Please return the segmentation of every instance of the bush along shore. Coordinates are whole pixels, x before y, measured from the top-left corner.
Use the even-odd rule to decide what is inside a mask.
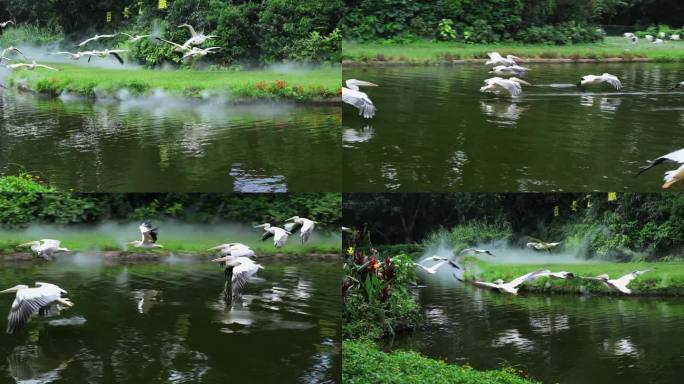
[[[149,95],[157,91],[162,91],[177,97],[201,99],[223,99],[227,102],[240,103],[264,100],[288,100],[300,102],[327,103],[338,102],[341,90],[339,82],[340,71],[339,67],[327,66],[285,72],[264,70],[246,71],[217,70],[213,71],[96,68],[70,64],[49,64],[60,70],[37,69],[33,71],[17,70],[8,78],[8,86],[22,90],[56,97],[66,93],[89,98],[121,98]]]
[[[616,279],[624,275],[637,270],[649,270],[649,272],[639,276],[627,286],[632,291],[631,295],[656,296],[684,296],[684,262],[657,262],[653,263],[639,262],[617,263],[557,264],[497,264],[480,261],[467,260],[464,278],[468,283],[477,280],[490,282],[499,279],[508,281],[532,271],[543,269],[548,269],[554,272],[565,271],[572,272],[576,277],[565,279],[552,279],[544,277],[524,284],[519,292],[585,294],[625,295],[607,287],[599,281],[582,279],[581,277],[593,277],[603,274],[608,274],[611,279]],[[470,274],[469,270],[478,270],[477,274]]]
[[[544,44],[520,44],[512,43],[490,44],[468,44],[460,42],[449,42],[420,40],[404,43],[364,42],[346,42],[343,47],[343,64],[348,65],[356,65],[419,64],[476,63],[485,63],[488,52],[496,51],[505,56],[509,54],[519,57],[526,62],[631,62],[642,61],[665,62],[684,62],[684,41],[669,41],[660,45],[644,42],[633,46],[628,39],[620,37],[606,37],[603,42],[566,45],[560,46]]]

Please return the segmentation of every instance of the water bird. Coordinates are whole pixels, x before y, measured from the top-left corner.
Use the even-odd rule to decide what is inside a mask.
[[[89,57],[98,56],[92,51],[82,51],[73,53],[71,52],[65,51],[61,51],[59,52],[55,52],[51,54],[54,55],[65,55],[69,56],[72,60],[76,60],[74,61],[80,60],[80,58],[88,56]]]
[[[190,46],[184,44],[182,45],[165,39],[158,37],[154,38],[160,41],[171,45],[174,46],[174,51],[184,53],[192,50]]]
[[[158,233],[158,229],[153,227],[149,221],[145,221],[138,227],[140,232],[142,236],[141,240],[138,240],[127,243],[137,248],[153,249],[151,248],[163,248],[163,246],[157,243]]]
[[[506,66],[504,65],[499,65],[492,68],[493,69],[487,73],[503,76],[522,76],[531,69],[517,65]]]
[[[150,37],[150,35],[149,34],[141,35],[133,35],[126,33],[121,33],[121,34],[126,36],[130,39],[127,40],[130,42],[136,42],[148,37]]]
[[[11,24],[13,25],[16,23],[12,20],[6,20],[8,21],[0,22],[0,29],[4,29],[5,28],[9,25]]]
[[[55,71],[59,71],[59,69],[48,66],[47,65],[39,64],[34,60],[30,63],[20,63],[7,65],[8,68],[13,69],[17,69],[24,68],[27,70],[33,70],[36,68],[43,68]]]
[[[626,38],[630,39],[636,36],[634,33],[630,32],[625,32],[624,34],[623,32],[623,37]]]
[[[452,258],[442,257],[444,256],[433,255],[433,256],[426,258],[426,260],[439,261],[446,261],[453,267],[457,269],[463,269],[457,263],[452,256]]]
[[[552,272],[548,270],[544,270],[539,273],[535,276],[535,278],[546,277],[554,279],[571,279],[575,277],[575,274],[571,272],[565,271],[556,272]]]
[[[297,216],[292,217],[287,219],[286,222],[291,222],[284,225],[284,229],[289,232],[292,233],[298,229],[300,230],[300,240],[302,244],[308,241],[315,227],[316,222],[312,220],[305,218]]]
[[[444,258],[441,258],[442,261],[439,262],[431,266],[432,267],[427,267],[419,263],[414,264],[416,265],[416,266],[424,271],[429,274],[435,274],[440,268],[448,263],[450,265],[455,268],[460,269],[460,267],[456,266],[455,265],[455,264]]]
[[[486,254],[490,256],[495,257],[495,255],[491,252],[489,250],[473,248],[465,248],[458,254],[466,254],[464,253],[478,255],[482,254]]]
[[[497,290],[502,293],[507,293],[517,295],[520,286],[525,282],[533,280],[538,277],[537,275],[541,273],[546,272],[546,270],[539,270],[532,272],[528,273],[506,283],[502,279],[498,279],[493,282],[487,282],[475,280],[473,284],[477,286],[489,288]]]
[[[672,34],[670,37],[671,40],[675,41],[679,41],[680,39],[680,35],[678,34]]]
[[[49,312],[50,308],[56,305],[60,305],[71,308],[74,304],[67,298],[63,298],[62,295],[68,293],[58,286],[52,284],[40,282],[36,282],[33,288],[26,285],[17,285],[11,288],[1,291],[0,294],[5,293],[16,293],[15,299],[12,305],[8,318],[7,333],[11,334],[22,328],[29,322],[31,317],[37,314],[44,316]]]
[[[526,243],[526,247],[539,251],[545,250],[550,253],[553,248],[560,246],[562,242],[545,242],[537,238],[531,236],[527,236],[533,241]]]
[[[101,58],[105,58],[111,55],[112,56],[116,58],[120,63],[121,65],[125,64],[123,58],[118,54],[127,52],[130,50],[118,49],[106,49],[102,51],[94,50],[91,52],[96,56]],[[88,61],[89,63],[92,57],[92,56],[88,57]]]
[[[261,239],[263,241],[269,238],[273,237],[274,246],[277,248],[283,247],[286,243],[291,232],[285,230],[285,229],[273,226],[269,223],[265,223],[260,225],[255,226],[254,228],[263,228],[264,232]]]
[[[213,35],[205,35],[203,31],[197,32],[196,33],[195,29],[190,25],[186,23],[185,24],[179,25],[178,28],[187,28],[191,35],[191,38],[182,45],[187,46],[194,46],[203,44],[206,40],[215,38],[219,36]]]
[[[648,34],[647,36],[646,34],[644,38],[649,42],[651,42],[655,39],[654,38],[652,35]]]
[[[656,38],[653,42],[653,44],[655,44],[659,45],[664,43],[664,40],[663,40],[659,38],[657,40]]]
[[[484,81],[486,85],[480,88],[480,92],[493,93],[498,95],[503,93],[507,93],[513,96],[519,96],[522,92],[522,85],[530,85],[529,83],[515,77],[513,77],[506,79],[499,77],[488,78]]]
[[[220,252],[223,256],[242,257],[256,257],[255,252],[248,246],[241,243],[226,243],[207,249],[210,251],[220,250]]]
[[[605,82],[612,86],[617,90],[620,90],[622,87],[620,80],[615,76],[608,73],[604,73],[601,75],[586,75],[581,78],[577,85],[581,89],[588,85],[593,85],[600,84]]]
[[[105,38],[112,38],[117,36],[119,34],[108,34],[102,35],[96,34],[95,36],[87,39],[76,45],[76,47],[82,47],[91,42],[99,40]]]
[[[240,297],[247,283],[248,279],[257,273],[259,269],[263,269],[265,268],[248,257],[225,256],[211,261],[225,267],[225,271],[226,283],[224,293],[227,298],[235,299]]]
[[[635,176],[637,176],[658,165],[663,163],[674,162],[674,163],[683,164],[677,169],[665,172],[664,180],[665,182],[661,187],[665,189],[670,188],[674,184],[684,178],[684,149],[680,149],[657,158],[645,167],[641,168],[640,172]]]
[[[583,279],[600,281],[607,287],[618,291],[625,294],[631,294],[632,291],[626,287],[629,283],[639,276],[651,270],[637,270],[624,275],[617,279],[611,280],[608,274],[604,274],[594,277],[583,277]]]
[[[53,239],[40,239],[42,240],[32,241],[18,245],[18,247],[28,247],[40,257],[46,260],[51,260],[53,254],[64,252],[69,252],[69,249],[61,247],[61,241]]]
[[[193,47],[192,49],[187,52],[183,55],[182,60],[185,60],[191,57],[203,57],[209,55],[207,54],[215,53],[216,50],[220,50],[221,48],[222,47],[217,47],[201,48]]]
[[[366,93],[360,91],[360,86],[366,86],[377,87],[378,85],[370,82],[354,79],[348,79],[345,83],[346,87],[342,87],[342,101],[353,106],[359,110],[359,114],[365,118],[369,119],[374,117],[376,108]]]
[[[27,59],[23,52],[21,51],[17,48],[13,46],[11,46],[2,50],[0,54],[0,61],[5,60],[13,60],[7,55],[13,52],[16,52],[20,54],[25,58],[23,59]]]
[[[516,60],[523,61],[520,58],[509,54],[505,57],[503,57],[497,52],[491,52],[487,53],[489,60],[484,64],[489,65],[497,65],[499,64],[505,66],[511,66],[516,65]]]

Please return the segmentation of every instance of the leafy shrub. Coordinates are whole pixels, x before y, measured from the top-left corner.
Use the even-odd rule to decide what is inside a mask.
[[[456,32],[454,29],[454,24],[452,20],[447,19],[443,19],[439,21],[438,27],[437,38],[444,41],[453,40],[457,38]]]
[[[568,22],[556,25],[534,26],[530,27],[523,31],[518,36],[519,40],[526,43],[537,43],[555,45],[564,45],[599,41],[604,37],[602,31],[593,26],[583,25],[578,25],[573,21]]]

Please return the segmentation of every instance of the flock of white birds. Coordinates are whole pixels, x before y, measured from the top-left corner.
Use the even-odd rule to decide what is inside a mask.
[[[664,44],[666,42],[667,34],[664,32],[659,32],[657,37],[647,34],[643,37],[646,42],[658,45]],[[623,37],[630,40],[632,44],[637,45],[639,41],[638,37],[635,33],[629,32],[623,33]],[[678,34],[670,34],[669,39],[673,41],[677,41],[681,40],[681,36]]]
[[[72,302],[63,296],[68,293],[59,286],[47,283],[37,282],[35,288],[20,284],[0,292],[1,293],[16,293],[8,318],[7,332],[11,334],[25,327],[32,317],[37,315],[45,316],[73,306]],[[233,300],[240,297],[249,279],[264,267],[255,262],[257,255],[249,246],[241,243],[226,243],[208,249],[208,251],[220,253],[220,257],[210,261],[219,264],[226,269],[226,276],[230,276],[231,289]],[[283,228],[273,226],[269,223],[261,224],[254,228],[263,228],[262,241],[273,237],[274,247],[279,248],[285,246],[289,236],[298,231],[301,244],[306,243],[310,238],[315,228],[316,222],[303,217],[293,216],[285,221]],[[61,241],[53,239],[43,239],[24,243],[17,247],[29,247],[37,256],[52,261],[54,254],[71,251],[61,245]],[[158,230],[149,221],[145,221],[139,227],[142,239],[128,243],[131,247],[146,249],[163,248],[162,244],[157,244]]]
[[[128,37],[128,42],[135,43],[147,39],[153,38],[159,41],[173,46],[175,51],[183,54],[182,60],[204,57],[221,49],[221,47],[216,47],[200,48],[199,46],[211,39],[219,37],[215,35],[207,35],[202,31],[198,32],[190,25],[186,23],[177,27],[187,29],[191,37],[182,44],[180,44],[158,37],[154,37],[148,34],[142,35],[132,35],[127,33],[99,34],[84,40],[76,45],[78,51],[74,52],[66,51],[62,51],[50,53],[52,55],[64,55],[76,61],[87,56],[89,63],[93,57],[102,58],[114,57],[120,64],[124,65],[124,60],[122,54],[130,51],[125,49],[81,50],[90,44],[101,40],[114,38],[118,36],[124,36]],[[42,68],[55,71],[59,71],[59,69],[43,64],[39,64],[35,60],[31,60],[24,55],[20,50],[12,46],[3,50],[0,56],[0,65],[13,70],[20,69],[33,70],[37,68]],[[0,23],[0,30],[14,23],[12,20]],[[16,61],[14,54],[20,54],[24,62],[13,63]]]
[[[547,269],[540,269],[535,271],[527,273],[508,282],[498,279],[492,282],[473,280],[471,283],[478,287],[492,289],[502,293],[517,295],[519,290],[524,283],[533,281],[540,278],[559,279],[572,279],[576,278],[600,282],[610,289],[625,294],[631,294],[632,291],[628,288],[629,283],[639,276],[650,270],[639,270],[631,272],[616,279],[610,279],[609,274],[604,274],[592,277],[587,277],[579,276],[574,273],[566,271],[553,272]],[[456,257],[449,258],[440,256],[432,256],[425,259],[423,262],[428,260],[438,262],[428,267],[420,263],[416,263],[417,268],[429,274],[436,274],[439,269],[448,266],[454,269],[461,270],[465,268],[460,264]],[[548,251],[560,245],[560,242],[554,243],[547,243],[540,240],[527,243],[527,247],[537,250],[544,250]],[[474,248],[466,248],[459,253],[459,255],[480,255],[484,254],[495,257],[493,253],[487,250]],[[453,277],[459,281],[463,281],[458,273],[453,273]]]

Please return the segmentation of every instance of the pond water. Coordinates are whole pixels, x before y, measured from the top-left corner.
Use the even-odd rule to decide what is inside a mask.
[[[684,339],[684,300],[680,298],[634,297],[522,294],[518,296],[505,295],[459,283],[445,273],[420,281],[427,286],[416,290],[416,294],[426,322],[413,333],[399,335],[388,348],[414,349],[430,357],[444,359],[452,363],[468,364],[477,369],[494,369],[504,365],[521,369],[532,377],[547,383],[575,384],[596,383],[640,384],[645,383],[681,383],[680,369],[684,360],[681,344]]]
[[[534,85],[524,89],[523,95],[514,99],[478,92],[485,78],[492,77],[483,65],[359,67],[344,68],[343,79],[355,78],[374,82],[381,87],[364,89],[378,108],[374,119],[363,119],[352,106],[343,106],[343,187],[345,191],[571,191],[612,190],[659,191],[664,172],[677,166],[661,166],[637,178],[633,176],[646,161],[684,147],[684,90],[670,89],[678,82],[684,80],[684,65],[651,63],[600,64],[527,64],[532,70],[523,78]],[[581,93],[575,85],[583,74],[613,73],[622,80],[624,88],[619,92],[606,85],[592,87]]]
[[[0,175],[16,174],[22,170],[32,171],[62,190],[121,192],[231,192],[338,191],[341,181],[340,107],[336,106],[299,105],[284,103],[259,103],[251,105],[231,105],[224,100],[208,101],[180,100],[161,93],[142,98],[130,97],[124,101],[102,100],[95,102],[72,96],[55,99],[4,91],[0,96]]]
[[[210,263],[173,258],[173,262],[122,264],[103,263],[75,255],[50,263],[4,264],[0,270],[0,286],[3,290],[18,283],[31,284],[35,281],[53,282],[67,290],[75,306],[56,317],[33,320],[25,331],[12,335],[4,334],[6,323],[3,313],[0,337],[0,382],[47,383],[219,383],[238,382],[271,383],[337,383],[341,374],[339,350],[341,308],[339,295],[340,263],[290,259],[286,261],[263,259],[259,262],[265,267],[247,285],[242,301],[227,305],[223,298],[223,270]],[[8,313],[14,295],[0,295],[0,308]]]

